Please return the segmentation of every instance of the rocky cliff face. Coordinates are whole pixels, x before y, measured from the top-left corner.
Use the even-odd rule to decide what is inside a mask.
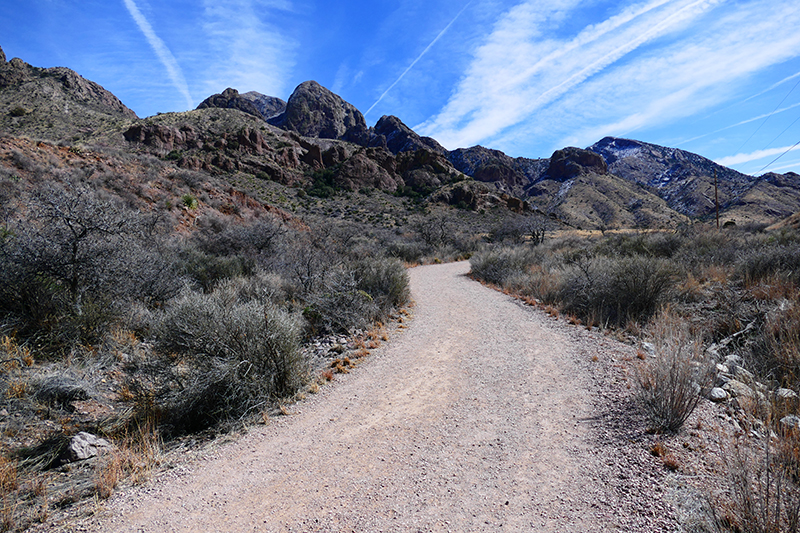
[[[314,81],[307,81],[298,86],[288,100],[285,112],[271,120],[270,123],[281,128],[296,132],[302,136],[341,140],[364,146],[368,145],[370,136],[364,117],[355,107]]]
[[[264,95],[253,91],[241,95],[236,89],[228,88],[220,94],[212,95],[199,104],[197,109],[215,108],[230,109],[237,109],[243,112],[257,117],[266,120],[275,116],[285,111],[286,103],[281,99]]]
[[[285,111],[287,105],[285,101],[279,98],[265,95],[254,91],[241,94],[241,97],[252,102],[265,119],[269,119],[277,116]]]
[[[383,116],[377,123],[372,132],[372,137],[370,141],[370,146],[381,146],[385,147],[390,151],[395,154],[402,152],[421,150],[427,150],[442,155],[447,155],[447,150],[439,144],[436,140],[429,137],[421,137],[407,126],[398,118],[394,116]]]
[[[550,159],[547,175],[550,179],[557,181],[565,181],[578,175],[587,173],[602,174],[608,173],[608,167],[604,159],[597,153],[573,147],[568,147],[563,149],[555,151]]]
[[[526,188],[540,179],[548,168],[549,160],[545,159],[537,160],[522,158],[512,158],[500,151],[490,149],[480,146],[476,146],[471,148],[459,149],[449,152],[448,157],[456,169],[480,181],[495,183],[508,193],[515,195],[521,195]]]

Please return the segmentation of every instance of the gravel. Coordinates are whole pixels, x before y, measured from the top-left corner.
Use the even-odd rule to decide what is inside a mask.
[[[661,462],[649,453],[650,438],[633,402],[627,373],[635,355],[632,348],[596,331],[569,325],[467,278],[468,262],[412,268],[413,320],[350,374],[341,375],[306,400],[289,407],[290,416],[277,417],[175,469],[161,473],[146,485],[122,490],[89,515],[47,525],[57,530],[118,532],[227,531],[305,532],[310,531],[440,531],[635,532],[680,531],[675,511],[664,494],[667,475]]]

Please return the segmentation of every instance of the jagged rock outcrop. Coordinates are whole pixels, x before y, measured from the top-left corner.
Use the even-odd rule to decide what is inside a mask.
[[[402,179],[392,174],[379,164],[379,160],[373,159],[377,155],[361,151],[343,162],[336,175],[335,180],[336,185],[347,190],[359,190],[363,188],[372,188],[392,192],[396,190],[399,185],[403,185]]]
[[[513,158],[498,150],[490,149],[480,146],[454,150],[448,153],[448,158],[457,170],[480,181],[495,183],[508,193],[518,196],[524,194],[525,189],[540,179],[547,169],[549,161],[545,159],[536,160],[525,158]]]
[[[384,146],[392,153],[397,154],[401,152],[405,152],[421,150],[427,150],[442,155],[447,155],[447,150],[439,144],[436,140],[429,137],[421,137],[405,124],[397,117],[384,115],[377,123],[373,130],[373,136],[370,142],[370,146]]]
[[[369,142],[369,132],[364,118],[360,111],[337,95],[313,81],[307,81],[298,86],[288,100],[285,112],[269,121],[273,125],[299,134],[306,137],[316,137],[326,139],[335,139],[347,141],[363,146],[367,146]]]
[[[260,118],[264,118],[260,111],[250,99],[243,98],[236,89],[228,88],[221,93],[210,96],[198,105],[196,109],[203,109],[213,107],[227,109],[236,109]]]
[[[6,56],[1,46],[0,48],[0,63],[6,63]]]
[[[243,98],[252,102],[265,119],[269,119],[278,115],[284,112],[286,108],[286,102],[279,98],[266,95],[253,91],[252,91],[239,95]]]
[[[594,152],[573,147],[568,147],[563,149],[555,151],[551,157],[547,173],[548,177],[556,181],[566,181],[580,174],[587,173],[604,174],[608,174],[608,166],[602,156]]]

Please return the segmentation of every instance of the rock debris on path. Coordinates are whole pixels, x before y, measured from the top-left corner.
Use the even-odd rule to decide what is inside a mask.
[[[72,530],[114,532],[206,532],[409,531],[431,532],[526,531],[544,532],[679,531],[658,490],[662,476],[643,443],[633,444],[624,434],[633,431],[624,419],[626,390],[619,376],[615,376],[601,342],[617,350],[626,349],[601,336],[555,323],[550,317],[467,278],[468,262],[414,268],[410,271],[416,316],[408,329],[398,333],[354,373],[342,377],[310,399],[292,407],[294,415],[275,419],[198,461],[161,475],[145,486],[118,492],[97,515],[85,519]]]

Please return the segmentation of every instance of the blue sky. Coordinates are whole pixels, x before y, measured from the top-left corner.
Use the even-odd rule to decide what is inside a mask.
[[[800,4],[795,0],[546,0],[524,1],[482,0],[200,0],[184,1],[126,0],[5,0],[0,15],[0,43],[7,55],[41,67],[66,66],[109,89],[140,116],[191,109],[208,96],[229,87],[287,98],[299,83],[313,78],[359,108],[371,126],[384,114],[395,115],[421,134],[432,136],[450,149],[480,144],[514,156],[547,157],[563,146],[585,147],[610,134],[688,150],[748,173],[800,171],[800,116]]]

